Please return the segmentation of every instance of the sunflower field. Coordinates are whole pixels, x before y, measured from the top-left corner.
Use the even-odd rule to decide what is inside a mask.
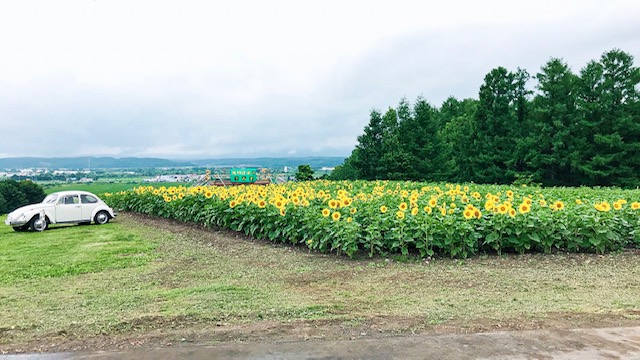
[[[165,187],[141,186],[128,191],[105,195],[105,200],[115,209],[141,213],[241,232],[251,237],[302,245],[319,252],[334,252],[352,257],[358,253],[370,256],[396,254],[415,254],[425,257],[435,256],[466,257],[481,253],[513,253],[562,251],[603,253],[629,247],[640,247],[640,190],[623,190],[611,188],[550,188],[463,184],[436,184],[413,182],[375,181],[312,181],[263,186],[252,185],[225,187],[206,186],[192,187]]]

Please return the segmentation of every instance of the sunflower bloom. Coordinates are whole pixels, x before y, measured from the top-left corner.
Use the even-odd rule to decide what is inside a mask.
[[[403,220],[405,217],[405,213],[402,211],[400,210],[396,212],[396,216],[399,220]]]
[[[502,214],[506,214],[509,210],[509,208],[506,204],[502,203],[497,206],[497,209],[498,213]]]
[[[323,217],[327,217],[330,216],[330,212],[331,213],[329,209],[327,208],[326,208],[322,210],[322,215]]]
[[[339,220],[341,216],[340,212],[336,212],[338,211],[334,212],[333,213],[331,216],[333,221],[337,221]]]
[[[484,206],[485,210],[490,211],[492,211],[495,207],[495,202],[494,204],[493,200],[487,200]]]
[[[403,203],[400,203],[398,207],[400,211],[406,211],[408,207],[408,206],[406,202],[401,202]]]
[[[380,208],[380,212],[383,213],[383,214],[387,212],[387,207],[384,205],[383,204]]]
[[[565,206],[563,202],[558,200],[550,207],[555,211],[563,210]]]

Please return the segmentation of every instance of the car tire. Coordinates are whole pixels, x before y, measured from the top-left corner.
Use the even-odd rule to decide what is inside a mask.
[[[48,225],[48,219],[45,217],[41,218],[40,216],[34,216],[31,221],[29,226],[31,230],[41,232],[47,229]]]
[[[104,211],[100,211],[95,215],[94,220],[95,224],[103,225],[104,224],[108,223],[110,219],[108,212]]]
[[[19,232],[23,232],[28,230],[30,226],[30,224],[25,224],[27,225],[18,226],[14,226],[13,229],[14,231]]]

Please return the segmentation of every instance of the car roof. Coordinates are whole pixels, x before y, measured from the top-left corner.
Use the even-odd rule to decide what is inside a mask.
[[[64,191],[60,191],[49,194],[52,195],[57,195],[61,196],[77,194],[82,194],[91,195],[95,197],[97,197],[98,196],[90,192],[82,190],[66,190]]]

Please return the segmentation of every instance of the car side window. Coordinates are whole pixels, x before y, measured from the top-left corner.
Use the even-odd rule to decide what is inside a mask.
[[[73,195],[68,195],[64,197],[64,204],[75,204],[79,203],[78,198],[77,196]]]
[[[92,203],[97,203],[98,201],[94,196],[83,194],[80,195],[81,201],[81,203],[85,204]]]

